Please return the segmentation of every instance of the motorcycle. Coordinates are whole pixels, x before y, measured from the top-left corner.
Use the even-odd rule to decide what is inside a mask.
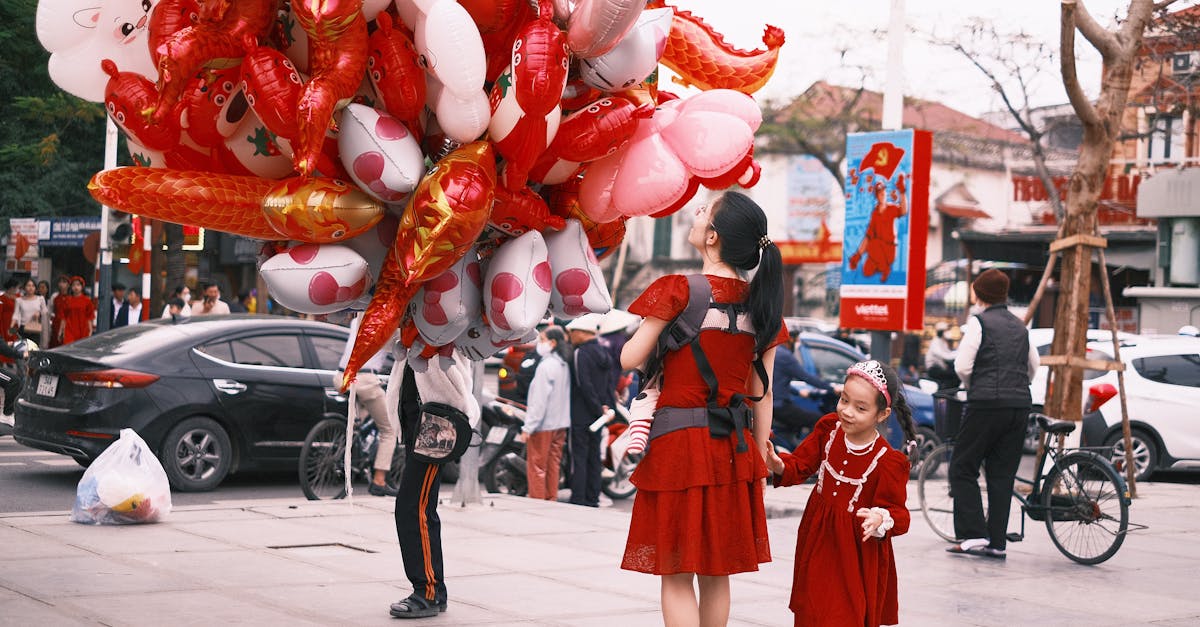
[[[770,440],[777,453],[791,453],[808,434],[812,432],[812,427],[786,424],[778,419],[772,422]],[[815,388],[797,381],[792,383],[790,387],[796,399],[806,399],[811,404],[815,403],[821,416],[835,410],[837,396],[830,390]],[[806,397],[800,395],[800,389],[808,390]]]
[[[486,429],[481,457],[480,479],[489,493],[504,493],[523,496],[528,495],[528,478],[525,444],[518,439],[525,416],[524,407],[506,399],[492,398],[486,403],[483,420]],[[640,460],[641,455],[621,455],[621,459],[614,459],[613,443],[628,426],[628,417],[615,412],[594,429],[608,429],[606,437],[602,438],[604,468],[602,472],[601,491],[614,500],[629,498],[637,490],[629,479]],[[560,489],[569,486],[572,465],[569,447],[564,447],[560,468]]]

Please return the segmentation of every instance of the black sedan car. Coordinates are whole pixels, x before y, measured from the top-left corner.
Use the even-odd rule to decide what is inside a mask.
[[[346,398],[335,389],[334,378],[349,331],[331,324],[282,317],[238,314],[187,318],[177,323],[160,320],[119,328],[61,347],[32,354],[29,360],[29,377],[17,402],[13,436],[22,445],[68,455],[85,467],[119,436],[120,428],[133,428],[157,453],[175,490],[210,491],[232,472],[248,469],[295,468],[306,433],[323,417],[346,416]]]

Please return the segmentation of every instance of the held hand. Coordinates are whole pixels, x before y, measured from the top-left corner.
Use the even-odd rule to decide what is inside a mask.
[[[784,463],[772,446],[768,445],[765,461],[767,466],[773,474],[782,475],[785,467]]]
[[[883,517],[867,508],[860,508],[856,513],[857,517],[863,519],[862,526],[864,532],[862,538],[864,542],[872,537],[883,521]]]
[[[528,435],[525,431],[521,431],[516,435],[516,440],[523,443],[527,443],[528,439]]]

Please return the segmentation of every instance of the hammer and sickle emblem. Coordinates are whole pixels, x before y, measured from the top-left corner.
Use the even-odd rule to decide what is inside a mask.
[[[875,165],[877,167],[885,167],[888,163],[888,150],[885,148],[883,148],[878,151],[876,160]]]

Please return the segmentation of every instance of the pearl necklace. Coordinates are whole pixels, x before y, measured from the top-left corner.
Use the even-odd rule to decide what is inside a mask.
[[[853,444],[844,434],[844,442],[849,454],[857,456],[864,456],[869,454],[879,439],[878,435],[870,443],[859,445]]]

